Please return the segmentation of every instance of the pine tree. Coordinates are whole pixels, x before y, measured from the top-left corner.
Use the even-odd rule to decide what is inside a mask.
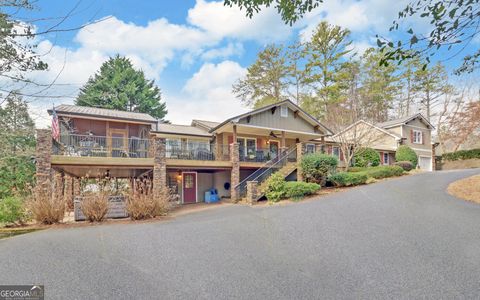
[[[247,72],[246,76],[235,83],[232,88],[232,92],[248,107],[256,108],[281,101],[286,99],[286,94],[288,70],[282,48],[275,45],[268,45],[264,50],[259,53],[257,59],[254,64],[247,68]]]
[[[155,84],[153,80],[147,80],[143,71],[134,69],[131,61],[127,58],[117,55],[102,64],[99,72],[89,79],[87,83],[82,87],[75,103],[77,105],[121,110],[126,111],[147,113],[158,119],[163,119],[167,113],[165,102],[161,102],[161,91]]]

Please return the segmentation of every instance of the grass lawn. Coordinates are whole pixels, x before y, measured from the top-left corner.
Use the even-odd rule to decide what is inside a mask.
[[[448,186],[448,192],[453,196],[478,203],[480,203],[480,175],[477,175],[470,177],[456,181],[452,183]]]

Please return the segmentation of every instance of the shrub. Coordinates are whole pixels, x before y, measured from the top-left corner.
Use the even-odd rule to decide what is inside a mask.
[[[368,168],[364,167],[349,167],[348,170],[348,172],[357,172],[364,171]]]
[[[285,185],[286,193],[286,197],[296,199],[300,199],[304,197],[304,196],[311,195],[315,193],[321,188],[319,184],[303,182],[292,181],[290,182],[286,182]]]
[[[102,189],[102,190],[86,195],[83,198],[80,205],[80,208],[88,221],[93,222],[99,222],[103,221],[108,211],[109,204],[108,200],[110,192]]]
[[[354,166],[357,167],[363,167],[378,166],[380,163],[380,157],[379,153],[375,150],[371,148],[362,148],[357,151],[354,155]]]
[[[444,153],[442,156],[442,160],[454,161],[456,160],[475,159],[475,158],[480,159],[480,149],[472,149],[470,150],[462,150],[454,152],[448,153]]]
[[[335,174],[334,174],[329,177],[329,180],[333,182],[336,186],[347,186],[358,185],[366,183],[368,176],[363,172],[339,172]]]
[[[283,176],[279,173],[274,173],[266,180],[265,195],[269,201],[276,202],[286,197],[286,181],[285,181]]]
[[[130,191],[127,199],[126,208],[131,219],[136,220],[147,219],[166,214],[170,208],[170,203],[176,200],[178,196],[170,190],[165,190],[162,194],[160,198],[156,198],[153,196],[152,185],[150,181],[146,181],[140,182],[134,181],[134,186]]]
[[[383,166],[373,167],[366,170],[362,172],[358,172],[365,174],[369,177],[371,177],[377,179],[385,178],[394,176],[398,176],[402,175],[404,171],[402,167],[394,165],[392,166]]]
[[[418,160],[417,154],[414,151],[414,150],[409,147],[405,145],[402,145],[398,147],[398,148],[395,155],[395,160],[398,161],[410,161],[412,164],[414,169],[417,166]]]
[[[399,161],[394,164],[403,168],[403,170],[408,171],[412,170],[413,168],[413,164],[409,161]]]
[[[0,223],[9,224],[23,224],[26,218],[26,214],[23,202],[20,198],[16,197],[7,197],[0,200]]]
[[[59,223],[63,220],[65,212],[65,205],[64,198],[55,194],[55,193],[48,194],[45,189],[37,188],[37,191],[33,193],[30,197],[27,202],[27,207],[31,212],[33,216],[34,220],[40,223],[47,224]]]
[[[328,175],[335,170],[338,164],[338,159],[335,157],[330,155],[319,153],[313,153],[311,154],[307,154],[302,157],[301,165],[303,178],[308,182],[319,183],[323,183]]]

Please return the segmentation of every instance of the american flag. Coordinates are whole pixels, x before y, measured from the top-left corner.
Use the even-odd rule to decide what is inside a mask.
[[[60,134],[60,130],[58,117],[56,113],[55,109],[53,106],[52,113],[52,138],[55,140],[59,140]]]

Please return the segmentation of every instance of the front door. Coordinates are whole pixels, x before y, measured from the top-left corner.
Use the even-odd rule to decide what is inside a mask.
[[[184,172],[183,175],[183,203],[196,203],[197,201],[196,196],[197,198],[196,185],[196,178],[197,174],[194,172]]]
[[[278,156],[279,147],[279,143],[276,141],[270,141],[269,146],[269,150],[271,159],[276,159]]]

